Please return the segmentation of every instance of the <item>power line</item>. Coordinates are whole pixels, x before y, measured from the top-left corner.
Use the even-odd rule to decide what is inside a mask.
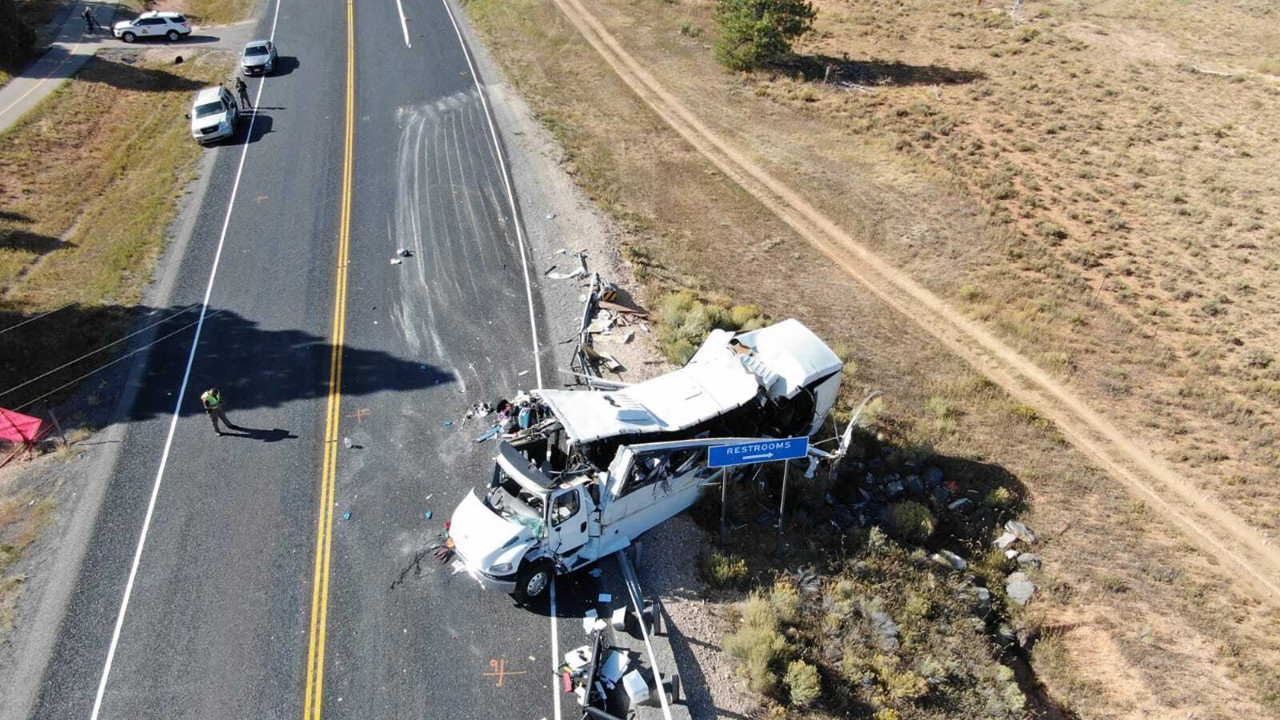
[[[148,344],[127,353],[116,359],[111,361],[56,388],[13,409],[15,411],[20,411],[78,382],[157,344],[198,324],[199,319],[163,336]],[[220,314],[224,310],[218,310],[207,315],[205,319]]]
[[[88,357],[93,355],[157,326],[193,309],[192,306],[171,315],[163,319],[100,347],[29,380],[0,392],[0,397],[7,395],[81,361]]]
[[[76,303],[72,302],[58,308],[46,312],[18,323],[6,328],[0,329],[0,335],[1,335],[31,322],[35,321],[70,307]]]

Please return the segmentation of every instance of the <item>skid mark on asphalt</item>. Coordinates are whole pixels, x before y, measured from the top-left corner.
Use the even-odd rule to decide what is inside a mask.
[[[497,194],[502,181],[497,175],[497,161],[492,152],[491,144],[483,133],[483,112],[477,103],[467,107],[466,120],[473,130],[466,135],[474,152],[468,153],[474,169],[474,175],[483,179],[479,184],[481,192],[476,199],[487,211],[480,213],[490,230],[490,236],[504,241],[506,246],[512,250],[516,250],[514,239],[507,231],[507,219],[504,207]],[[502,266],[502,260],[497,243],[487,243],[480,248],[487,256],[491,254],[496,265]],[[520,294],[511,286],[504,284],[499,289],[507,296],[518,299]]]
[[[463,168],[462,145],[458,137],[458,114],[450,114],[448,122],[448,130],[446,136],[447,149],[452,152],[447,153],[450,185],[452,189],[454,214],[460,231],[450,238],[461,252],[454,253],[455,265],[461,263],[464,267],[474,295],[478,297],[480,292],[474,269],[473,254],[466,252],[466,236],[475,237],[476,224],[474,217],[464,218],[462,207],[465,204],[470,212],[466,177]],[[460,188],[462,197],[458,198]]]
[[[401,297],[393,302],[393,324],[415,354],[432,353],[434,366],[448,368],[466,394],[467,385],[489,389],[517,379],[512,372],[491,373],[489,368],[465,360],[490,355],[481,336],[519,338],[528,331],[509,313],[496,313],[477,323],[476,308],[495,307],[494,299],[519,301],[518,245],[513,222],[500,197],[502,184],[497,155],[483,127],[484,115],[478,90],[455,93],[435,101],[401,107],[395,116],[399,127],[396,203],[391,219],[390,249],[411,248],[415,257],[405,260]],[[437,328],[469,328],[463,337]]]

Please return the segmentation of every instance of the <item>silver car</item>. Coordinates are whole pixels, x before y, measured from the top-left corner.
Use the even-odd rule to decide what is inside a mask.
[[[272,73],[275,69],[277,61],[277,49],[273,42],[266,40],[257,40],[247,44],[242,54],[241,67],[243,74],[247,76],[256,75],[263,75]]]
[[[191,122],[191,134],[196,141],[203,145],[234,136],[239,118],[239,109],[231,93],[225,88],[218,86],[203,89],[197,92],[192,105],[192,109],[188,116]]]

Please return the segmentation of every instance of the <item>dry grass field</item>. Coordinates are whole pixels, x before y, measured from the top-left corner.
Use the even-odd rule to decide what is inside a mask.
[[[909,276],[993,330],[1253,527],[1273,535],[1279,522],[1276,419],[1280,371],[1275,292],[1280,184],[1268,166],[1280,150],[1280,79],[1274,78],[1280,14],[1267,2],[1027,2],[1016,18],[1009,7],[937,2],[820,1],[816,32],[797,48],[802,58],[773,72],[731,75],[713,62],[714,4],[708,0],[600,0],[589,7],[632,56],[704,122]],[[887,392],[880,430],[895,441],[1004,467],[1028,489],[1031,524],[1046,537],[1040,596],[1016,617],[1042,637],[1030,653],[1037,681],[1065,713],[1086,717],[1225,717],[1280,714],[1280,628],[1274,610],[1235,588],[1208,557],[1079,454],[1034,409],[1017,403],[873,297],[681,139],[617,77],[549,0],[471,1],[467,8],[512,79],[564,146],[566,167],[625,230],[627,254],[654,295],[679,287],[759,306],[774,317],[796,316],[844,346],[855,365],[851,396],[871,387]]]
[[[60,324],[51,333],[37,325],[0,335],[0,374],[5,390],[120,336],[132,321],[129,307],[139,302],[167,236],[168,228],[202,151],[190,139],[184,117],[194,88],[222,80],[231,68],[231,57],[222,53],[187,53],[183,65],[172,65],[173,50],[110,52],[91,59],[75,77],[0,137],[0,325],[9,328],[24,319],[74,303],[79,309],[114,308],[110,313],[69,313],[52,317]],[[0,638],[10,630],[13,609],[25,578],[11,569],[50,521],[56,483],[18,485],[12,476],[16,463],[0,481]],[[5,396],[5,407],[20,406],[67,379],[58,374],[45,385],[36,385]]]

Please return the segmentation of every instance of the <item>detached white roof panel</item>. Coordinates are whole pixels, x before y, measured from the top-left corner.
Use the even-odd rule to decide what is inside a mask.
[[[723,362],[693,365],[620,390],[604,392],[560,390],[536,390],[532,394],[546,401],[574,443],[592,442],[601,438],[632,434],[675,431],[688,428],[743,406],[755,397],[759,388],[756,378],[734,359],[727,356]]]
[[[752,348],[757,359],[777,377],[766,388],[771,396],[793,397],[802,387],[842,369],[843,365],[840,359],[819,337],[797,320],[789,319],[771,326],[739,335],[739,341]]]

